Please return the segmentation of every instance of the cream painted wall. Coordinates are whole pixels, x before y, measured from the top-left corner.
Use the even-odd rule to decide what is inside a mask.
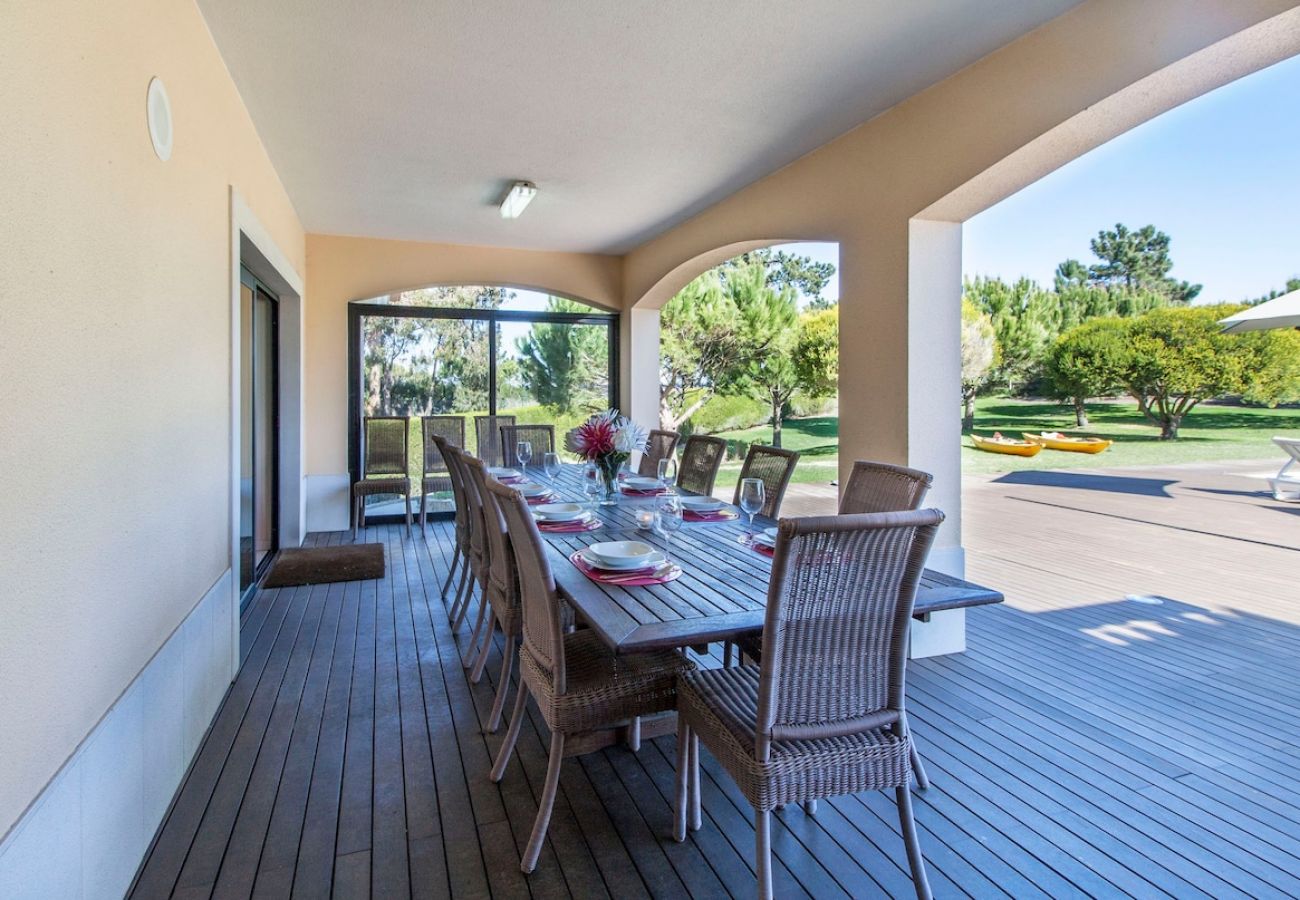
[[[0,39],[0,150],[4,180],[0,211],[0,408],[4,413],[0,469],[8,475],[0,504],[0,832],[7,830],[228,565],[230,464],[230,185],[234,185],[299,272],[305,261],[304,233],[195,5],[187,0],[118,0],[107,4],[48,0],[6,4]],[[174,107],[175,141],[170,163],[154,157],[145,123],[145,89],[154,74],[163,78]]]
[[[310,477],[347,473],[347,303],[397,291],[433,285],[479,284],[504,285],[548,291],[618,310],[622,306],[622,258],[603,255],[559,253],[321,235],[307,236],[307,299],[305,315],[306,470]]]
[[[841,474],[859,457],[906,462],[926,455],[908,444],[911,428],[909,392],[929,392],[930,414],[957,413],[955,385],[909,382],[908,345],[924,345],[914,330],[940,326],[909,318],[909,222],[917,217],[958,222],[1128,128],[1223,83],[1300,52],[1300,19],[1296,0],[1091,0],[631,252],[624,265],[627,306],[656,309],[695,275],[717,262],[717,249],[779,234],[790,239],[840,242],[841,345]],[[633,397],[649,393],[634,382],[624,387]]]

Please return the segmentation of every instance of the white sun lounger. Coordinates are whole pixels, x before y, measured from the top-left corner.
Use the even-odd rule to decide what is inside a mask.
[[[1289,458],[1274,478],[1269,479],[1275,499],[1281,501],[1285,500],[1292,501],[1300,500],[1300,443],[1300,438],[1292,438],[1276,436],[1272,440],[1287,453]],[[1296,471],[1289,471],[1293,467],[1297,467]]]

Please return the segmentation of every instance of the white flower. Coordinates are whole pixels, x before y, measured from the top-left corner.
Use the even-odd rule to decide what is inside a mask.
[[[625,417],[620,417],[616,422],[615,448],[621,453],[630,453],[639,450],[643,450],[648,440],[648,431]]]

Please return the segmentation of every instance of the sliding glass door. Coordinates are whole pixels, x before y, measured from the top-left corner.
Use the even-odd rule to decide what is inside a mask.
[[[467,445],[475,451],[474,416],[490,414],[514,414],[521,423],[554,423],[561,443],[564,432],[593,411],[616,405],[617,316],[570,300],[528,291],[467,286],[411,291],[350,304],[350,466],[354,481],[361,470],[360,426],[364,416],[398,415],[411,417],[408,468],[417,502],[423,474],[422,415],[464,415]],[[375,496],[367,499],[367,517],[402,514],[405,505],[399,496]],[[451,511],[451,495],[442,493],[428,497],[430,509],[438,514]]]
[[[278,421],[278,300],[249,272],[241,270],[240,299],[240,390],[241,440],[240,463],[240,594],[246,599],[278,547],[278,505],[275,501],[278,489],[277,457]]]

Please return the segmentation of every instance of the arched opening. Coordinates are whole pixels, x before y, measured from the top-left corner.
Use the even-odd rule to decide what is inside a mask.
[[[714,487],[718,495],[730,498],[751,445],[775,446],[799,454],[781,512],[801,516],[835,512],[838,469],[838,364],[839,246],[832,242],[746,242],[738,253],[735,244],[695,259],[695,265],[732,253],[691,278],[659,309],[657,409],[655,418],[661,428],[681,433],[717,436],[727,441],[728,451]]]
[[[479,452],[480,431],[493,425],[485,417],[511,417],[514,424],[553,424],[559,436],[593,411],[615,405],[617,394],[618,315],[572,297],[526,288],[479,284],[430,286],[390,293],[349,303],[349,453],[352,478],[357,479],[364,468],[362,426],[366,417],[407,416],[407,469],[416,503],[423,499],[433,513],[451,511],[450,489],[434,478],[428,499],[422,493],[425,471],[424,421],[430,416],[430,426],[459,437],[471,452]],[[367,517],[403,514],[405,499],[392,495],[367,497]]]

